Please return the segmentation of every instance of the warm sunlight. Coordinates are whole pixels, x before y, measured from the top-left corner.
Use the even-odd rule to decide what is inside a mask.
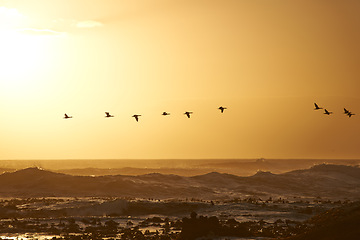
[[[0,0],[0,116],[1,120],[0,159],[88,159],[199,158],[214,159],[231,158],[358,158],[360,154],[358,144],[360,140],[360,104],[358,91],[360,74],[358,65],[360,28],[358,19],[360,6],[352,0],[347,3],[321,4],[316,1],[268,1],[230,1],[210,0],[205,4],[200,1],[130,1],[85,1],[37,0],[36,4],[28,0]],[[314,111],[314,102],[334,113],[329,116],[322,111]],[[352,112],[351,118],[343,112],[344,107]],[[222,114],[219,110],[220,105],[228,109]],[[114,118],[105,118],[105,112],[109,112]],[[186,111],[193,112],[190,119],[185,115]],[[74,118],[64,120],[65,113]],[[137,122],[134,117],[135,113],[141,115]],[[172,114],[168,116],[161,115],[164,111]]]
[[[44,58],[43,44],[39,37],[33,36],[29,36],[21,33],[14,30],[3,30],[0,34],[0,38],[2,39],[2,43],[0,47],[1,54],[0,59],[0,63],[2,67],[1,76],[2,81],[7,81],[10,85],[13,81],[18,83],[23,81],[27,81],[31,78],[33,74],[40,70],[42,63],[45,59]]]
[[[0,37],[1,41],[0,50],[1,78],[2,84],[9,85],[18,84],[24,81],[28,81],[31,77],[31,73],[34,72],[39,65],[42,57],[41,48],[41,42],[34,38],[21,33],[19,29],[25,22],[26,18],[15,9],[0,7],[0,18],[1,22],[0,27]]]
[[[265,239],[296,240],[359,239],[360,207],[360,67],[360,0],[228,0],[72,0],[0,0],[0,239],[88,239],[191,240],[199,239],[238,240]]]
[[[58,36],[56,32],[49,33],[51,30],[43,30],[27,28],[27,18],[15,9],[0,7],[0,64],[1,68],[0,75],[0,85],[4,94],[9,95],[16,95],[21,98],[26,92],[39,86],[45,80],[40,77],[46,69],[46,67],[49,63],[49,48],[51,40],[54,36]]]

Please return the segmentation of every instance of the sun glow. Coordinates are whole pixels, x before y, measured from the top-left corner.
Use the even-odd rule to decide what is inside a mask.
[[[22,96],[28,89],[37,88],[39,84],[42,84],[41,75],[49,64],[49,57],[51,38],[57,36],[55,31],[48,30],[41,30],[29,28],[26,23],[27,18],[21,14],[15,9],[11,9],[0,7],[0,70],[0,85],[3,91],[8,95],[14,94],[20,96]]]
[[[27,36],[15,31],[8,30],[4,31],[1,31],[0,35],[1,41],[0,51],[1,53],[0,59],[2,80],[3,78],[7,81],[26,81],[31,74],[33,74],[41,68],[41,62],[43,58],[42,46],[40,41],[36,38],[32,36]]]
[[[0,18],[1,22],[0,27],[0,51],[1,81],[6,82],[10,84],[14,82],[22,81],[26,81],[28,75],[33,71],[34,71],[39,64],[41,54],[39,52],[41,47],[39,42],[37,40],[18,31],[19,27],[23,25],[25,17],[16,10],[2,7],[0,9]]]

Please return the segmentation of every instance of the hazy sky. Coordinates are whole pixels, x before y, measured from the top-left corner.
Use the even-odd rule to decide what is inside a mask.
[[[360,158],[360,0],[236,0],[232,1],[214,0],[183,0],[179,1],[157,0],[146,1],[125,0],[0,0],[0,159],[50,159],[165,158]],[[327,117],[322,110],[314,111],[314,102],[335,113]],[[343,113],[344,107],[358,115],[349,118]],[[132,114],[142,114],[138,123],[132,118]],[[222,115],[217,108],[222,105],[228,108]],[[194,112],[189,120],[184,114],[185,110]],[[115,118],[105,118],[105,111],[109,111]],[[63,119],[64,113],[71,115],[73,119]],[[171,112],[170,116],[160,116],[163,111]]]

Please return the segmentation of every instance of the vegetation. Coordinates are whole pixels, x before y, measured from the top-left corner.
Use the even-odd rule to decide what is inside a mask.
[[[27,233],[37,235],[41,234],[50,236],[54,239],[118,239],[181,240],[190,240],[200,238],[211,239],[216,236],[233,237],[253,237],[278,238],[291,240],[320,239],[356,239],[360,234],[357,223],[360,222],[360,202],[352,203],[348,201],[337,202],[316,198],[312,200],[293,199],[269,198],[264,200],[257,198],[232,199],[225,202],[216,201],[211,202],[200,200],[198,204],[194,198],[186,202],[174,200],[168,201],[169,207],[179,208],[185,206],[185,209],[197,209],[200,203],[206,205],[210,208],[223,204],[251,205],[255,208],[270,209],[282,205],[287,207],[298,208],[297,212],[313,217],[306,221],[296,221],[288,219],[280,219],[273,221],[258,220],[241,222],[230,216],[202,216],[192,211],[189,217],[175,218],[153,216],[146,218],[135,218],[124,216],[71,216],[63,209],[52,209],[53,204],[67,205],[80,200],[74,199],[30,198],[26,199],[9,199],[0,201],[0,233],[7,234],[22,234]],[[128,201],[134,203],[129,209],[139,207],[143,209],[139,200]],[[147,200],[146,203],[159,203],[158,200]],[[330,209],[324,207],[330,205],[336,208]],[[154,213],[147,209],[146,214]],[[150,208],[155,212],[158,208]],[[314,214],[322,211],[322,213],[314,216]],[[113,199],[108,199],[104,201],[113,201]],[[46,209],[47,205],[51,209]]]

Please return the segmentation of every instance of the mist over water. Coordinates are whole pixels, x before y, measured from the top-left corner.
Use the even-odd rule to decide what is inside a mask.
[[[90,159],[76,160],[0,160],[0,170],[5,171],[13,171],[31,167],[36,167],[48,170],[77,175],[112,175],[116,174],[131,175],[138,175],[152,173],[173,174],[183,176],[193,176],[213,172],[226,173],[241,176],[250,176],[255,174],[259,171],[268,171],[272,173],[282,173],[293,170],[309,168],[317,164],[325,163],[330,164],[347,165],[356,166],[360,164],[360,160],[354,159],[275,159],[265,159],[261,158],[259,159],[133,159],[129,160],[121,159],[104,159],[90,160]]]

